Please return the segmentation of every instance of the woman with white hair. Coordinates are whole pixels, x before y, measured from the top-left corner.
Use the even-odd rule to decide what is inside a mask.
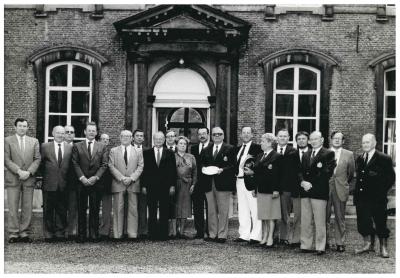
[[[245,167],[244,173],[247,175],[254,176],[256,186],[258,217],[258,219],[262,220],[262,236],[260,246],[271,247],[273,246],[273,236],[275,225],[275,220],[281,219],[280,195],[279,194],[280,187],[279,176],[279,169],[281,157],[274,149],[277,142],[276,137],[270,133],[266,133],[261,136],[261,147],[263,152],[258,155],[254,166],[254,170]]]

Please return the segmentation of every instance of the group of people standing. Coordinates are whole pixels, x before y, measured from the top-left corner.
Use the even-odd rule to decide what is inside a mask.
[[[279,130],[276,135],[269,133],[262,134],[260,145],[253,141],[254,134],[251,127],[243,127],[240,134],[242,145],[235,147],[224,142],[224,131],[219,127],[198,129],[199,143],[191,146],[189,151],[189,139],[183,136],[178,136],[171,130],[165,134],[160,131],[153,134],[153,148],[143,150],[144,134],[142,130],[124,130],[120,133],[118,146],[111,148],[108,134],[102,134],[97,142],[97,125],[89,121],[84,131],[86,139],[74,144],[74,128],[70,126],[57,126],[53,128],[53,142],[43,143],[41,148],[37,139],[27,136],[28,121],[19,117],[15,122],[16,134],[5,138],[5,183],[9,208],[8,223],[9,242],[30,242],[33,191],[36,175],[42,175],[43,209],[43,226],[45,241],[51,242],[73,239],[78,242],[97,241],[113,238],[117,240],[125,238],[134,242],[144,237],[153,240],[167,240],[173,238],[188,238],[185,221],[193,215],[196,232],[195,238],[221,243],[227,241],[230,200],[232,192],[236,192],[238,201],[239,235],[234,241],[270,248],[278,244],[300,248],[300,252],[314,252],[318,255],[323,255],[329,245],[329,237],[335,240],[337,252],[345,252],[345,212],[350,184],[355,176],[354,202],[356,206],[358,231],[364,237],[364,246],[355,250],[357,254],[374,250],[375,234],[379,237],[381,257],[388,257],[387,240],[389,233],[386,223],[387,192],[394,183],[395,177],[391,158],[375,149],[376,141],[374,134],[365,134],[362,139],[363,154],[355,160],[352,152],[343,148],[344,134],[336,131],[331,134],[330,149],[323,147],[324,139],[319,131],[298,133],[295,137],[297,149],[289,144],[289,132],[285,129]],[[328,235],[332,206],[335,214],[335,232],[333,236]],[[21,218],[17,216],[21,198]],[[89,204],[89,221],[86,213]]]

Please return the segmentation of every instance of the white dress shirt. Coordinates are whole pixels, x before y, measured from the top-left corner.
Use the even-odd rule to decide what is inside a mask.
[[[157,152],[158,148],[156,147],[152,148],[154,149],[154,153],[156,162],[157,162]],[[163,147],[161,147],[159,148],[160,156],[160,160],[161,162],[162,155]]]
[[[217,147],[218,147],[218,154],[220,152],[222,145],[222,143],[218,144],[218,145],[214,143],[213,148],[212,155],[214,155],[214,153]]]
[[[367,165],[369,163],[375,152],[375,148],[373,149],[372,150],[368,152],[368,158]],[[365,160],[366,153],[364,153],[363,158]]]
[[[305,149],[299,149],[299,153],[300,161],[302,161],[303,151],[305,155],[306,152],[307,154],[308,148],[308,147],[303,148]]]
[[[176,146],[177,145],[171,145],[173,146],[166,145],[166,148],[174,152],[175,152]],[[171,148],[172,146],[172,150]]]
[[[207,141],[207,142],[203,144],[204,143],[199,143],[199,154],[200,154],[203,148],[205,149],[209,144],[210,141]],[[203,146],[204,144],[204,147]]]
[[[321,150],[322,146],[316,149],[312,149],[312,151],[313,153],[314,151],[314,156],[317,156],[318,152]],[[312,154],[311,152],[311,157],[312,155]]]
[[[86,142],[86,148],[88,148],[88,144],[89,146],[88,142],[92,142],[92,144],[90,144],[90,152],[92,156],[93,154],[93,147],[95,143],[95,140],[93,140],[91,141],[86,138],[85,140]]]
[[[241,148],[240,148],[236,159],[239,159],[239,157],[242,151],[242,150],[244,146],[244,151],[240,161],[239,162],[239,166],[238,177],[243,177],[244,175],[244,168],[243,170],[244,163],[248,154],[250,146],[251,146],[252,141],[250,141],[248,142],[243,144]]]
[[[140,145],[134,144],[133,147],[138,150],[142,150],[142,146]]]
[[[278,145],[277,147],[277,151],[280,155],[281,153],[281,147],[282,149],[282,155],[284,155],[286,150],[287,145],[283,146]]]
[[[20,150],[22,145],[23,149],[23,150],[27,149],[24,147],[26,147],[25,142],[25,135],[23,136],[22,137],[16,134],[16,135],[18,142],[18,143]],[[22,141],[22,144],[21,143]]]
[[[58,152],[59,148],[58,144],[62,145],[61,146],[62,157],[64,157],[64,142],[58,143],[55,140],[53,141],[54,145],[55,155],[57,162],[58,160]]]
[[[124,156],[125,150],[125,146],[127,149],[127,161],[129,164],[130,157],[132,150],[132,145],[130,144],[127,146],[121,145],[122,151]]]

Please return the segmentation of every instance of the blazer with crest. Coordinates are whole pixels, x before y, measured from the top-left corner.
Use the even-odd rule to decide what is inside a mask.
[[[316,155],[311,162],[312,149],[303,155],[302,160],[302,171],[299,175],[299,179],[300,195],[301,198],[310,198],[324,200],[329,200],[329,181],[331,177],[336,166],[335,153],[332,151],[323,147],[322,147]],[[311,183],[312,187],[309,191],[305,191],[300,185],[301,181],[307,181]]]
[[[91,159],[89,158],[89,154],[86,145],[86,140],[82,141],[73,145],[72,154],[72,162],[78,181],[80,177],[85,176],[87,179],[93,176],[97,176],[100,180],[107,169],[108,161],[108,153],[106,145],[100,142],[96,141],[94,142]],[[96,188],[101,189],[103,185],[102,181],[98,180],[94,185]]]
[[[235,187],[235,168],[236,160],[234,148],[232,145],[223,142],[215,160],[213,157],[213,145],[209,145],[201,154],[201,162],[203,167],[214,166],[218,167],[223,169],[222,173],[218,175],[202,175],[200,183],[202,187],[204,192],[210,192],[212,189],[212,180],[214,177],[215,186],[218,191],[234,191]]]
[[[255,183],[257,188],[257,192],[267,194],[271,194],[275,191],[281,191],[280,178],[280,171],[282,156],[273,150],[263,159],[264,152],[258,154],[254,167],[254,175]]]
[[[299,197],[298,192],[299,193],[297,188],[299,184],[298,175],[301,168],[299,163],[299,159],[297,151],[293,146],[287,145],[284,154],[280,156],[282,156],[280,171],[280,175],[281,191],[284,192],[291,192],[291,197]],[[279,146],[277,146],[277,152],[279,155]]]
[[[59,167],[55,152],[54,144],[52,141],[47,143],[43,143],[41,147],[42,163],[42,169],[43,182],[42,191],[55,191],[59,190],[62,191],[67,189],[71,163],[72,155],[72,146],[64,142],[62,143],[64,146],[64,153],[62,159],[61,165]]]
[[[5,175],[5,187],[19,186],[21,183],[25,186],[34,186],[35,180],[34,176],[40,165],[41,158],[39,142],[36,138],[25,136],[25,150],[24,155],[21,153],[17,137],[17,135],[13,135],[5,138],[4,143],[4,153]],[[19,180],[18,169],[31,172],[31,176],[27,180],[23,181]]]
[[[393,185],[395,181],[395,172],[393,168],[393,163],[391,157],[377,150],[376,149],[374,154],[367,164],[366,166],[362,155],[359,156],[356,161],[356,169],[357,177],[355,190],[354,194],[355,202],[359,200],[364,200],[376,202],[387,202],[387,192]]]

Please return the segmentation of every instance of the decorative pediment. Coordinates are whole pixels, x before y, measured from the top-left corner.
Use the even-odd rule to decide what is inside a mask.
[[[217,42],[225,45],[235,43],[240,43],[247,40],[249,30],[251,26],[248,22],[215,8],[205,5],[159,5],[119,21],[114,23],[115,28],[126,44],[139,43],[161,42],[182,40],[189,41],[206,41]]]

